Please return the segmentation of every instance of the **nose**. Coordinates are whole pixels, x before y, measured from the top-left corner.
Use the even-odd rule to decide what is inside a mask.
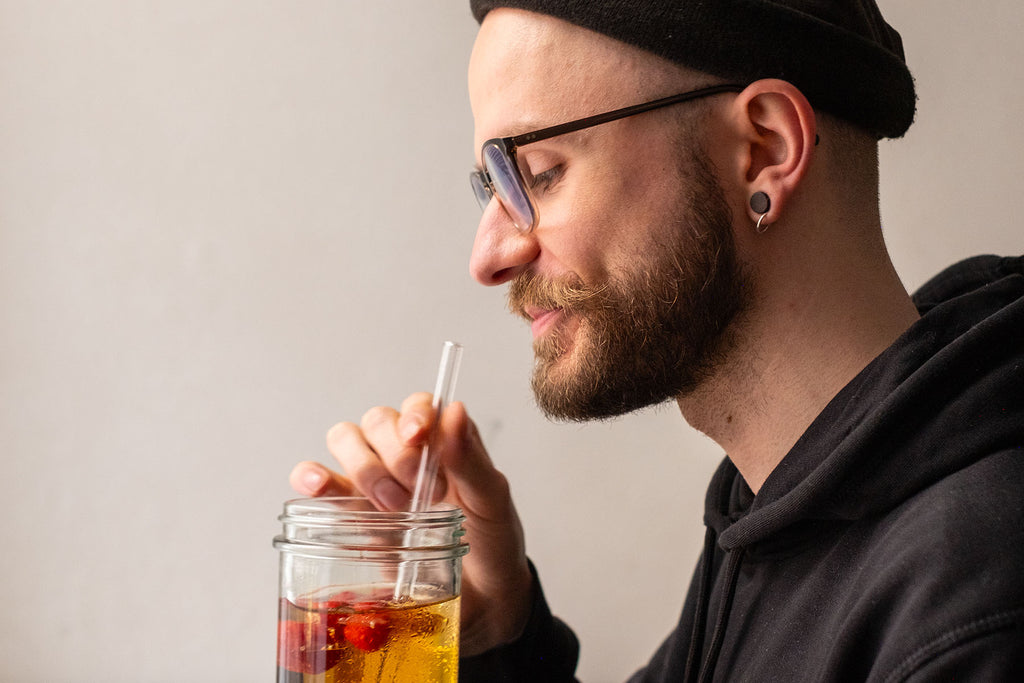
[[[476,281],[487,286],[500,285],[512,279],[539,255],[539,247],[534,231],[527,233],[519,230],[497,200],[493,199],[486,207],[480,221],[474,243],[470,261],[470,272]]]

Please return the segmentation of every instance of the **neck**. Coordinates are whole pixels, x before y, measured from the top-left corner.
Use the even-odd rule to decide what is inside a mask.
[[[859,257],[842,248],[814,253],[813,258],[781,244],[763,259],[773,265],[757,272],[758,298],[753,311],[737,324],[736,342],[719,370],[695,392],[677,399],[685,420],[721,445],[755,494],[822,409],[855,376],[919,317],[882,247],[861,252]]]

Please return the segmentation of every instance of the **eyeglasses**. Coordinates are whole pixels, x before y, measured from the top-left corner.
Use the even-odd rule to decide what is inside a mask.
[[[741,92],[745,86],[731,84],[723,84],[703,88],[631,106],[514,136],[490,139],[483,144],[481,154],[483,168],[475,170],[470,175],[471,186],[482,211],[487,207],[493,197],[497,198],[516,226],[523,232],[529,232],[537,225],[538,213],[518,163],[516,152],[521,146],[668,106],[726,92]]]

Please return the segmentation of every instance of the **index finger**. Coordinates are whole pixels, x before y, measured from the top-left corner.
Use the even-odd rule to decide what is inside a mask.
[[[400,406],[400,415],[398,421],[398,433],[405,446],[419,446],[425,443],[435,420],[435,412],[433,406],[433,395],[427,392],[417,392],[407,397]]]

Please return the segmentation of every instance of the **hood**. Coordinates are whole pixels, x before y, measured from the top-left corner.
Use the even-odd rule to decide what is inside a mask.
[[[892,508],[937,481],[993,453],[1022,446],[1024,439],[1024,259],[981,255],[952,266],[924,285],[913,297],[923,317],[871,363],[830,402],[768,478],[755,498],[728,459],[718,468],[708,492],[704,522],[717,533],[719,544],[725,551],[791,540],[824,524],[863,518]]]

